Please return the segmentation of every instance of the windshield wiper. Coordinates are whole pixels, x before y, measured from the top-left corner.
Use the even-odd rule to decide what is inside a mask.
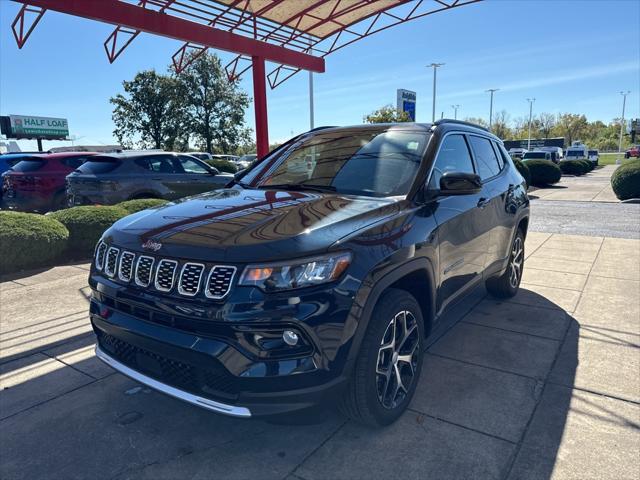
[[[299,191],[308,190],[324,192],[337,192],[336,187],[329,185],[302,184],[271,184],[269,185],[263,185],[256,187],[262,189],[271,189],[284,190]]]

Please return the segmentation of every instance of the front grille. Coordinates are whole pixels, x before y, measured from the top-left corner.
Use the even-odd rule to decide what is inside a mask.
[[[145,287],[149,286],[151,281],[152,271],[153,265],[155,260],[151,257],[145,256],[139,256],[136,266],[135,279],[135,283],[140,286]]]
[[[104,266],[105,254],[107,249],[107,245],[103,242],[100,242],[97,248],[96,253],[95,265],[98,270],[102,270]]]
[[[113,246],[109,247],[106,243],[102,242],[97,245],[94,263],[97,270],[102,270],[109,277],[128,283],[133,280],[137,286],[146,288],[151,286],[160,292],[166,293],[171,292],[177,284],[177,291],[181,296],[194,297],[203,291],[206,298],[217,300],[221,300],[229,293],[237,270],[235,266],[221,265],[208,266],[201,263],[187,262],[183,263],[176,260],[164,258],[157,258],[147,255],[138,255],[134,252],[121,250]]]
[[[200,286],[200,281],[205,267],[203,264],[191,263],[186,263],[182,269],[178,286],[178,290],[181,295],[194,296],[198,293]]]
[[[236,268],[232,266],[214,266],[212,269],[208,277],[205,292],[206,296],[213,299],[220,299],[226,296],[229,291],[234,276],[236,272]]]
[[[133,369],[143,373],[164,383],[193,393],[226,398],[237,398],[238,386],[235,378],[220,366],[209,368],[205,368],[167,357],[131,344],[99,330],[98,335],[100,346],[111,356],[120,362]],[[218,362],[214,359],[207,358],[207,362]]]
[[[107,275],[111,277],[115,276],[117,263],[118,253],[119,255],[119,249],[114,247],[110,247],[107,252],[105,265],[104,270]]]
[[[133,266],[133,262],[135,255],[131,252],[123,251],[120,260],[118,272],[118,278],[123,281],[128,282],[131,280],[132,276]]]
[[[166,292],[170,291],[173,287],[176,271],[178,263],[174,260],[160,259],[156,272],[155,283],[155,288],[160,291]]]

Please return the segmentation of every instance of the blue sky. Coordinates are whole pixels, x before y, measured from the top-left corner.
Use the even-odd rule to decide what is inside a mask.
[[[417,91],[417,121],[431,120],[432,71],[424,66],[434,61],[447,63],[438,72],[437,116],[453,117],[452,104],[461,104],[458,115],[488,118],[489,96],[484,90],[499,87],[494,98],[494,111],[507,110],[512,118],[528,115],[527,97],[536,97],[534,111],[583,113],[590,120],[610,121],[620,116],[622,100],[619,91],[628,90],[626,118],[640,117],[640,2],[636,0],[490,0],[426,17],[376,34],[326,57],[326,73],[315,75],[316,125],[341,125],[362,123],[362,116],[389,102],[394,104],[397,87]],[[110,97],[120,92],[122,80],[131,79],[138,70],[153,68],[164,72],[180,42],[142,33],[112,65],[108,63],[102,44],[114,27],[48,11],[22,50],[18,50],[9,27],[20,5],[7,0],[0,0],[0,113],[68,117],[71,132],[81,144],[113,143]],[[281,141],[308,128],[308,77],[304,71],[268,93],[270,141]],[[241,81],[241,86],[252,95],[250,70]],[[253,126],[253,107],[246,112],[247,125]],[[64,145],[60,142],[45,142],[45,147]],[[21,142],[22,148],[34,148],[26,142]],[[231,56],[219,51],[224,60]]]

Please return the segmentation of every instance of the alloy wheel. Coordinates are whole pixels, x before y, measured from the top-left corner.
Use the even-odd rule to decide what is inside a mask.
[[[394,409],[406,398],[415,380],[420,344],[420,336],[416,318],[410,311],[404,310],[396,314],[389,323],[382,338],[378,354],[376,369],[376,375],[378,399],[385,409]]]
[[[509,266],[510,272],[509,277],[509,281],[512,288],[517,288],[519,284],[520,279],[522,272],[523,257],[524,253],[522,238],[519,236],[517,236],[514,242]]]

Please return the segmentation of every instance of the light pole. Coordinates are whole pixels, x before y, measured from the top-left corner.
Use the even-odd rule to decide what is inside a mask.
[[[460,106],[461,105],[455,104],[457,105],[451,105],[451,106],[454,110],[454,119],[458,120],[457,119],[457,112]]]
[[[623,97],[623,105],[622,110],[621,123],[619,139],[619,153],[623,152],[622,151],[622,141],[624,125],[625,110],[626,104],[626,96],[631,93],[629,92],[631,91],[623,92],[621,91],[620,93]]]
[[[435,121],[436,101],[436,82],[437,68],[442,66],[446,64],[442,63],[432,63],[427,67],[433,67],[433,93],[432,116],[432,123],[436,122]]]
[[[530,150],[531,136],[531,132],[532,112],[532,108],[534,101],[535,103],[535,98],[530,98],[532,99],[526,98],[529,103],[529,113],[528,134],[528,145],[527,150]]]
[[[492,118],[493,104],[493,100],[494,92],[498,91],[500,89],[494,88],[496,89],[489,89],[485,91],[490,93],[490,106],[489,125],[489,129],[491,132],[492,128]]]

